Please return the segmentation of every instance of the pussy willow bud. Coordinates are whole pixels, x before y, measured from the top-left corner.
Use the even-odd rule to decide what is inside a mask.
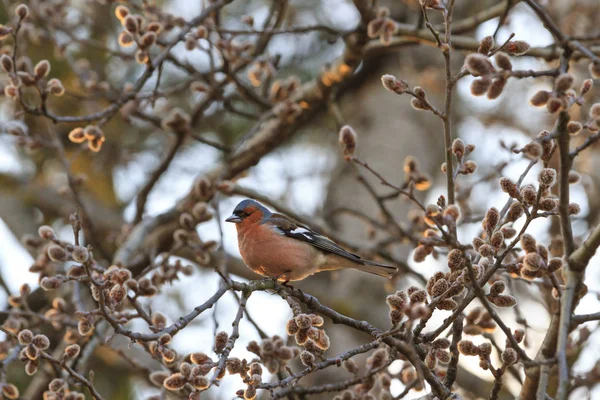
[[[21,20],[25,19],[29,14],[29,8],[24,4],[19,4],[15,9],[15,13],[17,17]]]
[[[557,173],[555,169],[551,168],[545,168],[540,171],[540,172],[538,176],[538,180],[540,185],[545,188],[549,188],[553,186],[556,182]]]
[[[580,133],[583,127],[583,126],[580,122],[574,121],[570,121],[567,125],[567,131],[572,135],[576,135]]]
[[[482,76],[487,75],[493,73],[495,69],[492,64],[486,56],[479,54],[474,53],[467,56],[465,60],[465,65],[468,71],[474,76]]]
[[[530,48],[530,46],[527,42],[523,41],[510,41],[510,42],[505,45],[507,46],[504,46],[504,51],[511,55],[522,55],[526,53]]]
[[[215,351],[216,353],[220,353],[224,350],[227,343],[229,339],[229,337],[227,333],[223,331],[220,331],[215,337]]]
[[[38,231],[38,235],[43,239],[49,240],[53,240],[57,238],[52,228],[46,225],[44,225],[39,227]]]
[[[548,100],[548,101],[546,105],[547,111],[552,114],[557,112],[562,109],[564,109],[566,105],[564,101],[561,98],[553,97]]]
[[[541,107],[545,105],[547,105],[546,104],[550,98],[551,94],[550,92],[543,90],[539,90],[541,91],[536,92],[530,100],[530,104],[536,107]]]
[[[175,391],[179,390],[183,388],[187,382],[186,378],[180,373],[175,373],[170,376],[166,379],[164,380],[163,384],[166,389],[171,391]]]
[[[503,363],[507,365],[511,365],[517,362],[518,358],[517,352],[512,348],[508,347],[510,348],[506,348],[502,353],[501,356]]]
[[[576,203],[570,203],[568,207],[568,211],[569,215],[578,215],[581,211],[581,207]]]
[[[481,96],[485,94],[488,90],[490,87],[492,83],[492,79],[486,76],[476,79],[473,80],[470,86],[470,90],[472,95],[477,96]]]
[[[487,98],[491,100],[496,99],[501,95],[506,85],[507,81],[507,79],[502,78],[498,78],[494,80],[487,93]]]
[[[353,156],[356,149],[357,141],[357,135],[353,128],[349,125],[345,125],[340,129],[339,136],[339,141],[343,148],[343,152],[347,159]]]
[[[127,31],[123,31],[119,34],[118,38],[118,42],[121,47],[129,47],[133,45],[135,43],[132,34]]]
[[[486,36],[481,40],[479,45],[478,52],[479,53],[487,55],[492,49],[494,45],[494,40],[493,36]]]
[[[397,94],[403,94],[408,89],[408,85],[406,81],[399,80],[393,75],[386,74],[381,77],[382,84],[386,90],[393,92]]]
[[[511,307],[517,304],[517,303],[516,299],[512,296],[508,295],[499,295],[497,296],[487,298],[492,302],[492,303],[498,307],[504,308],[505,307]]]
[[[65,91],[65,89],[62,83],[59,79],[53,78],[48,81],[47,88],[48,93],[49,93],[57,97],[64,95]]]
[[[479,352],[478,346],[477,346],[472,342],[468,340],[462,340],[458,342],[458,346],[457,346],[460,353],[466,356],[476,356],[480,353]]]
[[[115,14],[121,23],[124,23],[125,18],[130,14],[130,13],[129,9],[125,6],[121,5],[118,5],[115,10]]]
[[[3,69],[6,73],[8,73],[12,72],[14,67],[13,62],[11,57],[5,54],[3,54],[0,58],[0,63]]]
[[[555,90],[563,92],[569,90],[573,84],[574,80],[574,76],[568,73],[564,73],[560,75],[556,78],[555,85]]]
[[[580,95],[582,96],[586,94],[590,91],[593,86],[593,80],[591,79],[587,79],[583,81],[580,91]]]
[[[25,345],[31,343],[33,339],[33,334],[30,330],[26,329],[20,331],[17,337],[20,344]]]
[[[39,62],[35,65],[34,71],[34,75],[36,79],[40,79],[45,77],[49,75],[50,69],[50,64],[47,60],[43,60]]]
[[[526,255],[523,260],[523,264],[525,268],[531,271],[536,271],[543,267],[544,263],[540,255],[536,253],[531,252]]]
[[[40,350],[45,350],[49,348],[50,344],[50,342],[47,336],[42,334],[39,334],[34,336],[32,340],[32,344],[38,348]]]
[[[501,52],[496,54],[495,59],[498,66],[499,67],[503,70],[507,71],[511,71],[512,69],[512,64],[508,55],[506,55],[506,54]]]
[[[138,32],[139,28],[138,21],[134,16],[130,15],[128,15],[124,20],[123,25],[126,30],[130,33],[134,34]]]
[[[464,155],[465,151],[465,145],[463,141],[458,138],[453,141],[452,146],[452,151],[457,158],[461,160]]]
[[[73,359],[77,357],[79,355],[80,351],[80,346],[77,344],[71,344],[65,348],[64,353],[65,358],[69,359]]]

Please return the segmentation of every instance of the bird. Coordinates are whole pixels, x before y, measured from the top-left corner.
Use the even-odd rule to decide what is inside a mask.
[[[236,224],[240,254],[245,264],[257,274],[283,282],[296,281],[302,280],[318,272],[330,270],[351,268],[384,277],[391,278],[397,271],[396,267],[363,259],[359,256],[349,252],[325,236],[285,215],[273,213],[257,201],[250,199],[245,199],[236,206],[232,214],[224,221]]]

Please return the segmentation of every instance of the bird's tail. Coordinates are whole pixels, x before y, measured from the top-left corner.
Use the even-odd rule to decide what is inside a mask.
[[[354,263],[353,268],[376,275],[388,278],[391,278],[398,270],[397,268],[389,265],[381,264],[372,261],[362,260],[362,264]]]
[[[339,255],[329,254],[326,259],[319,269],[320,271],[331,270],[336,270],[342,268],[346,268],[355,269],[361,271],[388,278],[391,278],[398,270],[397,268],[392,266],[362,259],[357,256],[353,256],[357,258],[343,257]]]

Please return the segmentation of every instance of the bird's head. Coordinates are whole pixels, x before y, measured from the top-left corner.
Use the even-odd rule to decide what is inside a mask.
[[[253,223],[261,221],[263,218],[267,217],[272,213],[259,203],[254,200],[250,199],[245,199],[238,204],[233,211],[232,215],[225,220],[227,222],[231,222],[236,224],[245,223]]]

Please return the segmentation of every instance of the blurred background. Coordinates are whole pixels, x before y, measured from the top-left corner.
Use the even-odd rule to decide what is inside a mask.
[[[439,169],[443,160],[442,125],[429,113],[412,110],[408,98],[386,92],[379,81],[385,72],[424,88],[433,103],[442,105],[445,87],[442,54],[433,47],[409,45],[382,51],[366,59],[332,99],[336,112],[325,109],[309,118],[292,138],[266,155],[235,183],[238,187],[254,191],[327,228],[338,237],[364,251],[381,245],[425,278],[446,267],[444,257],[430,257],[423,263],[413,263],[410,243],[385,242],[388,236],[352,210],[358,210],[375,221],[383,220],[371,195],[357,181],[356,170],[344,162],[338,147],[339,122],[353,126],[358,134],[358,155],[389,180],[401,184],[404,179],[404,158],[412,155],[432,181],[431,189],[419,193],[424,203],[434,203],[445,190],[445,178]],[[163,118],[174,105],[190,113],[206,96],[184,87],[143,106],[143,114],[129,113],[126,107],[102,128],[107,139],[97,154],[67,140],[72,124],[52,124],[44,118],[20,115],[18,102],[0,97],[0,275],[10,293],[16,293],[23,282],[38,287],[37,275],[27,271],[34,260],[19,238],[36,232],[40,224],[51,225],[64,240],[73,240],[67,217],[75,210],[63,167],[51,149],[22,146],[6,131],[17,125],[33,136],[52,128],[64,142],[72,173],[82,178],[81,194],[107,249],[114,252],[135,215],[135,197],[163,158],[173,139],[152,118]],[[35,62],[47,58],[52,64],[51,76],[61,79],[68,93],[48,103],[57,115],[84,115],[104,108],[127,83],[133,83],[144,69],[132,59],[133,51],[118,48],[117,38],[121,28],[111,1],[73,1],[61,9],[68,24],[57,26],[52,16],[43,22],[35,18],[24,31],[19,51]],[[472,78],[460,80],[454,102],[453,135],[477,146],[472,158],[480,166],[476,175],[459,178],[458,186],[464,215],[479,217],[491,206],[501,207],[507,199],[496,182],[501,175],[517,180],[530,161],[508,150],[514,145],[521,147],[554,122],[545,110],[532,107],[527,100],[538,90],[552,88],[551,78],[510,80],[504,94],[495,100],[472,97],[469,88]],[[352,31],[360,22],[360,14],[349,0],[234,1],[221,12],[221,26],[231,30],[249,29],[241,17],[251,15],[257,28],[269,23],[273,3],[281,3],[281,27],[323,25],[331,30],[277,35],[270,39],[264,54],[277,58],[276,78],[298,77],[303,84],[313,79],[344,52],[344,40],[336,32]],[[205,110],[192,133],[210,143],[187,139],[148,197],[145,219],[171,210],[189,191],[195,178],[210,171],[227,156],[226,149],[255,125],[264,109],[234,95],[232,103],[214,102]],[[390,325],[384,300],[386,292],[423,284],[418,275],[405,272],[391,283],[352,271],[320,273],[296,285],[319,298],[322,303],[354,318],[367,320],[386,330]],[[143,399],[158,392],[126,362],[98,346],[87,368],[95,370],[98,389],[110,399]],[[163,311],[172,321],[212,296],[221,280],[211,267],[195,266],[195,273],[178,281],[145,303],[154,311]],[[526,352],[534,357],[549,323],[548,302],[540,285],[515,280],[511,289],[519,300],[519,308],[500,311],[508,325],[515,328],[526,320],[528,337]],[[580,155],[575,168],[584,179],[571,187],[572,199],[583,207],[573,226],[578,235],[599,223],[600,167],[597,145]],[[229,329],[238,305],[233,295],[222,298],[215,313],[204,314],[174,338],[174,347],[178,352],[211,351],[215,330]],[[599,34],[600,3],[592,0],[547,0],[543,2],[565,33],[572,35]],[[499,28],[496,41],[502,44],[511,34],[535,47],[552,46],[553,38],[528,7],[516,3]],[[248,304],[248,312],[268,335],[285,335],[285,324],[292,314],[285,301],[273,294],[255,293]],[[493,377],[478,368],[477,361],[464,357],[457,383],[467,399],[488,396]],[[224,219],[243,196],[218,195],[216,218],[197,227],[202,240],[222,240],[217,218]],[[587,270],[589,291],[578,308],[578,314],[599,311],[600,260],[597,256]],[[328,357],[370,339],[347,328],[325,325],[332,342]],[[380,1],[397,21],[416,24],[420,14],[419,1]],[[600,337],[593,332],[582,353],[572,355],[577,371],[589,371],[598,361]],[[211,63],[206,51],[186,49],[182,42],[172,50],[176,58],[200,71],[208,71]],[[200,14],[202,1],[167,0],[155,2],[164,11],[183,18]],[[454,20],[461,20],[496,5],[497,1],[466,0],[457,2]],[[252,357],[244,346],[261,337],[245,318],[240,326],[242,334],[231,356]],[[397,223],[410,227],[415,207],[401,198],[388,203]],[[227,399],[243,386],[237,377],[229,377],[202,398]],[[171,87],[184,80],[189,72],[165,62],[160,87]],[[548,245],[558,225],[554,219],[537,219],[530,228]],[[479,39],[494,33],[500,22],[500,15],[460,34]],[[558,63],[525,56],[511,59],[515,69],[545,69]],[[344,379],[342,369],[327,370],[301,380],[303,386]],[[239,260],[235,227],[224,224],[222,245],[226,252]],[[481,227],[467,220],[459,228],[459,238],[469,243]],[[24,394],[31,380],[18,367],[7,372]],[[586,62],[571,64],[577,87],[588,75]],[[0,22],[9,20],[17,3],[5,0],[0,7]],[[514,398],[519,392],[513,376],[502,392],[502,398]],[[241,280],[257,277],[239,264],[231,271]],[[58,2],[31,1],[41,14]],[[453,71],[459,71],[466,53],[453,54]],[[582,387],[578,393],[593,399],[600,391]],[[540,167],[536,164],[524,182],[535,182]],[[394,378],[391,394],[398,395],[405,387]],[[430,327],[449,315],[437,310]],[[115,337],[111,345],[126,349],[128,342]],[[386,193],[377,180],[368,178],[377,192]],[[250,86],[248,75],[242,70],[237,77]],[[145,84],[148,91],[156,85],[156,75]],[[419,398],[423,393],[411,392],[406,398]],[[0,291],[0,302],[6,302],[6,291]],[[391,373],[398,373],[400,365],[392,365]],[[9,79],[3,73],[0,80],[5,85]],[[599,99],[596,88],[589,98]],[[575,137],[575,145],[586,137]],[[441,20],[431,12],[435,23]]]

